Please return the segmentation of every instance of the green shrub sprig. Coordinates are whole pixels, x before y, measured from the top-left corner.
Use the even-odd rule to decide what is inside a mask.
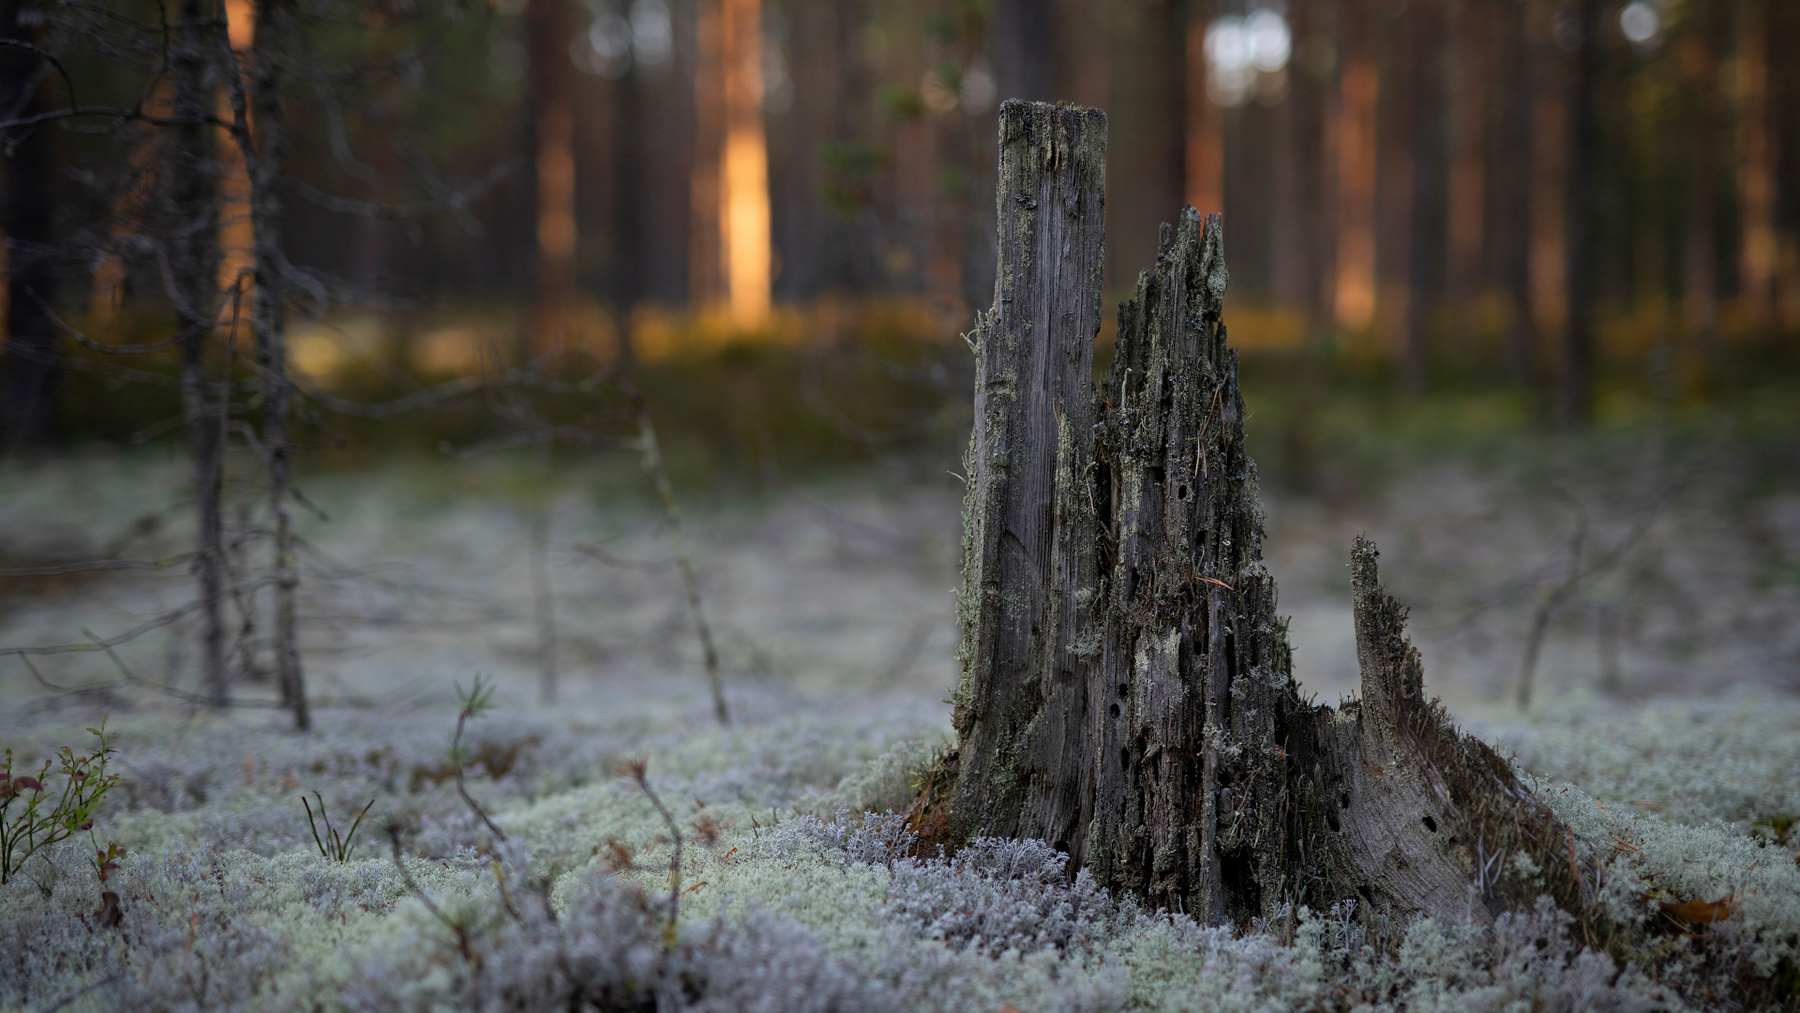
[[[98,739],[95,748],[80,755],[66,745],[51,759],[46,761],[36,775],[13,773],[13,750],[5,750],[4,768],[0,772],[0,884],[8,883],[32,855],[79,832],[91,830],[94,816],[109,790],[121,782],[121,776],[108,772],[108,764],[115,751],[103,720],[99,728],[86,729]],[[44,784],[54,764],[64,781],[60,794],[52,793]]]

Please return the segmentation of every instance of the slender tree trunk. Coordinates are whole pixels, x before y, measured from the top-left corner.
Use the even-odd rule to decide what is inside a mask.
[[[290,509],[292,443],[290,430],[294,389],[288,378],[285,338],[286,286],[282,207],[279,188],[285,145],[285,112],[281,96],[281,59],[291,40],[291,0],[255,0],[256,37],[246,67],[239,67],[234,54],[228,79],[233,115],[233,136],[244,160],[251,185],[250,206],[255,233],[254,262],[256,286],[252,323],[263,396],[263,429],[260,440],[268,475],[268,501],[273,532],[272,555],[274,610],[272,649],[281,702],[291,713],[297,730],[311,727],[297,636],[297,593],[299,581]]]
[[[1560,370],[1569,318],[1568,226],[1570,114],[1566,92],[1570,88],[1564,59],[1548,46],[1538,42],[1530,47],[1531,95],[1529,218],[1530,222],[1529,275],[1532,326],[1536,335],[1555,350],[1546,355],[1545,386]]]
[[[1315,45],[1304,59],[1294,61],[1289,68],[1289,87],[1291,150],[1297,179],[1293,205],[1285,220],[1293,223],[1292,231],[1277,235],[1277,243],[1296,249],[1297,290],[1292,295],[1292,305],[1304,310],[1309,334],[1316,333],[1327,317],[1324,287],[1330,252],[1332,210],[1327,199],[1327,71]],[[1325,0],[1295,0],[1289,7],[1293,39],[1322,41],[1331,27],[1332,4]]]
[[[1185,35],[1185,145],[1184,156],[1185,198],[1189,205],[1211,212],[1224,210],[1225,142],[1223,110],[1207,96],[1208,66],[1205,53],[1205,40],[1209,22],[1210,4],[1196,3],[1191,8]]]
[[[725,127],[725,69],[723,65],[722,0],[696,0],[694,7],[695,27],[694,110],[696,131],[690,180],[688,303],[703,308],[723,301],[727,295],[722,244],[722,168]]]
[[[839,112],[846,93],[845,55],[839,51],[841,25],[850,15],[849,7],[834,0],[800,0],[787,6],[790,20],[789,73],[794,103],[782,123],[782,141],[788,153],[784,170],[773,175],[781,184],[781,198],[785,213],[780,216],[782,265],[778,278],[778,292],[791,299],[811,299],[828,287],[832,274],[830,229],[843,223],[843,215],[833,215],[821,197],[825,183],[823,159],[818,156],[828,139],[837,135]]]
[[[1435,109],[1431,93],[1436,86],[1429,69],[1435,53],[1435,4],[1428,1],[1411,5],[1394,31],[1383,33],[1388,51],[1384,54],[1380,108],[1380,215],[1378,263],[1380,279],[1380,319],[1393,337],[1390,347],[1401,390],[1414,395],[1423,389],[1427,362],[1424,321],[1428,293],[1422,283],[1427,260],[1434,252],[1426,239],[1431,223],[1426,201],[1435,167],[1426,125]]]
[[[1493,8],[1486,0],[1469,0],[1451,5],[1447,13],[1450,59],[1447,66],[1450,118],[1447,236],[1449,292],[1453,298],[1465,302],[1480,293],[1486,220],[1485,214],[1487,179],[1486,142],[1489,101],[1488,89],[1493,79],[1489,56],[1493,48]]]
[[[57,280],[52,257],[54,197],[54,125],[47,123],[9,130],[0,141],[0,157],[4,158],[4,196],[0,198],[0,222],[6,248],[2,259],[7,279],[4,346],[0,346],[0,450],[40,450],[55,441],[61,372],[57,358],[59,344],[50,311],[57,298]],[[21,44],[0,46],[0,120],[27,116],[44,111],[43,93],[53,76],[48,65],[27,47],[37,42],[39,19],[30,0],[0,0],[0,39]]]
[[[772,254],[767,139],[761,102],[764,84],[762,79],[763,37],[761,0],[723,0],[720,25],[725,127],[721,165],[721,247],[724,252],[726,294],[732,322],[742,329],[766,325],[771,308]]]
[[[1547,890],[1573,909],[1581,907],[1575,869],[1560,856],[1564,832],[1491,748],[1458,733],[1423,693],[1421,662],[1403,634],[1405,609],[1378,585],[1374,546],[1358,538],[1351,557],[1356,638],[1364,698],[1337,711],[1300,700],[1273,578],[1261,561],[1262,524],[1255,466],[1244,451],[1244,405],[1222,317],[1227,275],[1219,217],[1184,209],[1178,226],[1165,226],[1155,271],[1140,274],[1137,297],[1120,308],[1117,354],[1101,393],[1088,380],[1099,298],[1105,118],[1097,111],[1011,101],[1001,108],[997,301],[976,329],[976,406],[965,508],[962,679],[954,697],[958,747],[937,773],[954,838],[1027,835],[1051,842],[1100,882],[1216,924],[1277,915],[1287,903],[1323,906],[1360,897],[1364,914],[1490,916]],[[1527,881],[1497,855],[1523,853],[1542,860],[1544,879]]]
[[[1489,214],[1493,223],[1493,241],[1489,249],[1493,273],[1508,307],[1506,366],[1513,383],[1530,388],[1536,381],[1531,278],[1532,166],[1537,156],[1532,128],[1533,84],[1526,40],[1527,4],[1503,3],[1497,9],[1495,39],[1498,66],[1494,192]]]
[[[219,128],[211,155],[220,163],[215,173],[220,204],[219,208],[217,289],[224,290],[240,288],[245,308],[252,305],[255,233],[250,202],[251,183],[245,161],[228,128]],[[223,0],[230,49],[241,59],[247,59],[253,47],[256,27],[256,11],[254,0]],[[228,124],[233,116],[229,88],[217,88],[216,80],[208,86],[217,89],[213,111]],[[190,6],[210,17],[213,13],[212,4]]]
[[[1385,50],[1381,57],[1381,92],[1378,117],[1379,145],[1378,206],[1380,219],[1377,228],[1378,325],[1385,340],[1383,349],[1395,367],[1401,390],[1416,393],[1419,362],[1415,354],[1416,295],[1412,284],[1416,228],[1417,165],[1414,109],[1423,97],[1417,93],[1413,53],[1416,43],[1418,13],[1410,8],[1393,30],[1379,34]]]
[[[1718,85],[1721,34],[1725,14],[1720,5],[1704,5],[1698,13],[1698,31],[1693,43],[1693,118],[1687,129],[1690,169],[1686,219],[1683,232],[1683,307],[1688,331],[1703,371],[1711,371],[1717,353],[1719,305],[1718,250],[1720,162],[1719,145],[1727,138],[1720,122],[1724,110]]]
[[[1566,221],[1567,322],[1563,332],[1557,401],[1559,419],[1566,425],[1584,425],[1590,417],[1593,379],[1594,307],[1598,278],[1594,261],[1599,251],[1598,235],[1600,195],[1599,187],[1601,35],[1606,29],[1604,15],[1607,5],[1600,0],[1579,0],[1577,7],[1581,40],[1576,52],[1569,124]]]
[[[996,0],[993,27],[994,50],[998,73],[999,94],[1002,99],[1050,100],[1054,95],[1055,79],[1052,63],[1055,43],[1054,0]]]
[[[176,308],[184,418],[189,440],[195,503],[197,558],[195,564],[201,602],[202,694],[214,708],[229,703],[224,621],[225,567],[222,506],[223,413],[228,405],[215,399],[206,359],[207,347],[220,321],[221,238],[219,216],[219,181],[213,129],[200,121],[213,111],[219,48],[209,6],[201,0],[184,0],[169,60],[175,87],[174,108],[178,118],[190,120],[173,128],[171,233],[173,274],[181,301]],[[236,324],[237,299],[231,300],[231,324]]]
[[[1317,169],[1319,165],[1320,111],[1318,79],[1313,68],[1294,60],[1288,65],[1286,97],[1270,114],[1275,119],[1274,174],[1270,184],[1272,204],[1269,226],[1272,250],[1271,291],[1277,305],[1302,313],[1309,333],[1318,322],[1318,263],[1316,239],[1320,217]],[[1307,0],[1294,0],[1287,9],[1293,39],[1305,39],[1314,34],[1322,4]]]
[[[1056,95],[1060,98],[1096,108],[1107,108],[1111,103],[1113,62],[1110,43],[1111,23],[1114,14],[1109,3],[1092,0],[1050,0],[1053,21],[1054,61],[1052,77]]]
[[[1337,171],[1337,217],[1333,309],[1338,326],[1348,332],[1364,331],[1374,322],[1376,298],[1376,208],[1378,153],[1378,109],[1380,78],[1362,31],[1352,23],[1344,39],[1345,65],[1339,80],[1335,134]],[[1354,3],[1346,13],[1352,21],[1361,13]]]
[[[1776,2],[1765,7],[1768,85],[1767,105],[1770,115],[1770,142],[1773,183],[1774,275],[1772,281],[1773,326],[1779,334],[1800,330],[1800,62],[1790,58],[1774,59],[1773,54],[1791,54],[1800,48],[1800,5]]]
[[[1430,367],[1429,318],[1440,291],[1441,266],[1445,258],[1444,207],[1444,153],[1441,144],[1444,84],[1440,52],[1443,46],[1442,7],[1434,0],[1414,4],[1406,16],[1411,101],[1407,128],[1411,169],[1406,274],[1405,336],[1401,375],[1403,388],[1414,394],[1424,391]]]
[[[1139,263],[1153,255],[1164,208],[1181,203],[1185,189],[1185,22],[1176,3],[1132,3],[1113,4],[1109,44],[1113,66],[1112,110],[1109,114],[1115,155],[1107,217],[1111,238],[1106,269],[1108,291],[1129,286]],[[1229,137],[1219,132],[1223,151],[1249,152],[1241,146],[1234,150],[1235,132]]]
[[[633,342],[633,311],[643,292],[643,281],[639,265],[644,253],[644,211],[642,204],[645,197],[641,167],[642,154],[637,143],[641,135],[639,70],[632,68],[614,86],[614,155],[617,165],[617,189],[615,211],[615,247],[617,251],[614,296],[615,352],[618,365],[628,371],[636,362],[636,351]]]
[[[1738,185],[1742,204],[1739,261],[1740,288],[1752,320],[1764,339],[1774,336],[1776,326],[1776,270],[1778,253],[1776,219],[1776,180],[1779,172],[1776,133],[1771,127],[1771,64],[1785,58],[1775,47],[1771,11],[1772,0],[1754,0],[1745,7],[1739,34],[1740,113],[1743,158],[1739,168]]]
[[[525,15],[529,49],[536,194],[534,291],[531,318],[530,355],[541,355],[564,342],[577,287],[576,272],[577,221],[576,208],[575,123],[569,52],[569,0],[531,0]]]

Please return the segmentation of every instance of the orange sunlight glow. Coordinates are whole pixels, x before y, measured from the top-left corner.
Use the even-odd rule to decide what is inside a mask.
[[[1375,212],[1377,169],[1377,106],[1380,82],[1373,61],[1358,59],[1345,69],[1342,81],[1341,111],[1337,132],[1339,183],[1339,231],[1334,307],[1338,323],[1347,330],[1357,331],[1369,327],[1374,321],[1376,294]]]
[[[221,203],[219,223],[221,256],[217,277],[220,288],[228,292],[244,277],[242,293],[238,307],[239,331],[246,331],[250,317],[251,272],[253,268],[255,236],[250,204],[250,182],[242,153],[228,131],[221,127],[218,132],[218,156],[224,167],[219,179]],[[231,48],[241,58],[247,56],[254,42],[255,28],[255,8],[253,0],[227,0],[225,5]],[[228,91],[221,85],[216,101],[219,117],[229,122],[234,116]],[[233,304],[228,298],[222,308],[219,326],[225,330],[232,326]]]
[[[226,10],[228,21],[228,34],[232,49],[240,53],[248,51],[253,46],[255,30],[255,15],[254,0],[226,0]]]
[[[721,53],[725,90],[725,137],[722,153],[720,231],[728,307],[734,326],[757,327],[766,324],[770,316],[772,273],[771,213],[769,199],[767,146],[761,106],[763,90],[761,0],[723,0]]]
[[[573,144],[573,118],[571,109],[564,103],[548,103],[540,112],[539,143],[536,159],[539,197],[537,236],[542,257],[558,265],[573,259],[577,243],[575,212],[576,171]]]
[[[1206,95],[1207,66],[1205,52],[1206,20],[1197,18],[1188,30],[1186,42],[1187,68],[1186,97],[1186,202],[1204,213],[1224,211],[1224,116]]]
[[[1542,333],[1555,333],[1565,326],[1568,318],[1567,264],[1564,228],[1564,175],[1566,171],[1567,111],[1561,95],[1547,90],[1534,97],[1532,112],[1532,188],[1530,214],[1529,284],[1533,321]]]

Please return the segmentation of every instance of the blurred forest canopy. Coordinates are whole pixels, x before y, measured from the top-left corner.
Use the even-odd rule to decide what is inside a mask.
[[[307,382],[378,398],[567,346],[647,361],[734,344],[798,384],[831,385],[804,348],[915,344],[896,369],[960,400],[966,368],[941,347],[993,296],[994,111],[1002,97],[1059,98],[1110,114],[1108,291],[1122,297],[1155,254],[1157,229],[1183,202],[1226,212],[1234,344],[1297,351],[1392,377],[1409,393],[1470,381],[1534,392],[1541,415],[1585,420],[1607,370],[1689,394],[1719,394],[1793,363],[1800,339],[1800,6],[1781,0],[848,0],[98,0],[0,0],[8,302],[0,397],[11,443],[122,437],[164,418],[175,394],[121,392],[173,349],[126,362],[108,352],[167,341],[179,328],[166,274],[173,237],[217,230],[219,338],[204,353],[220,371],[249,327],[231,328],[232,287],[250,266],[256,231],[243,159],[228,142],[229,89],[215,84],[220,139],[195,171],[210,176],[213,204],[172,228],[165,210],[182,173],[161,160],[173,97],[167,39],[189,22],[229,23],[234,52],[246,53],[265,7],[292,19],[294,37],[276,49],[286,148],[271,186],[281,206],[287,363]]]

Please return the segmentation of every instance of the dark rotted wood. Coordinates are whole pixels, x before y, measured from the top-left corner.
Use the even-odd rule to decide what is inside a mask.
[[[1157,265],[1140,275],[1136,297],[1122,306],[1094,479],[1106,494],[1100,533],[1106,554],[1101,675],[1107,705],[1095,712],[1097,813],[1087,836],[1087,862],[1101,882],[1130,888],[1156,902],[1215,921],[1256,915],[1283,887],[1279,856],[1286,853],[1284,736],[1298,705],[1284,626],[1275,613],[1275,586],[1261,563],[1262,518],[1254,466],[1243,450],[1243,405],[1237,382],[1237,354],[1227,347],[1221,307],[1227,279],[1220,219],[1187,208],[1173,228],[1165,226]]]

